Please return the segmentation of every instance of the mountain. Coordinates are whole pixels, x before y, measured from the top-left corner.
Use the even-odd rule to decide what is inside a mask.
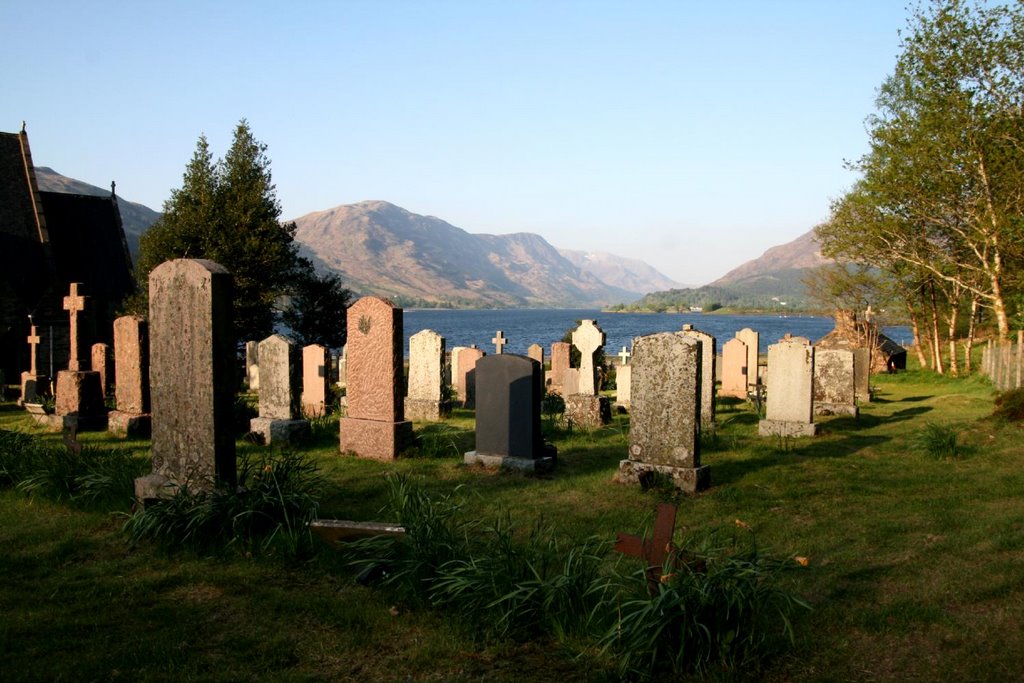
[[[586,272],[590,273],[605,283],[631,292],[642,293],[686,286],[669,278],[645,262],[635,259],[626,258],[605,252],[588,252],[558,248],[559,253],[577,267]]]
[[[137,258],[139,246],[139,237],[159,218],[161,214],[143,205],[118,197],[118,207],[130,253],[133,261]],[[62,175],[48,167],[35,167],[36,176],[40,191],[110,197],[110,188],[105,189]]]
[[[700,307],[707,310],[723,307],[770,310],[785,307],[789,310],[806,308],[808,304],[803,278],[809,270],[833,262],[822,255],[812,229],[791,242],[770,248],[757,258],[742,264],[714,282],[699,288],[672,289],[650,293],[631,307],[641,309],[685,309],[689,307]]]
[[[710,286],[724,286],[747,282],[753,279],[768,277],[775,273],[815,268],[832,262],[832,260],[822,256],[820,247],[812,229],[794,240],[785,244],[769,248],[759,257],[745,263],[730,271],[716,281],[712,282]]]
[[[419,215],[384,201],[366,201],[312,213],[295,219],[300,251],[320,267],[340,273],[347,286],[359,292],[389,296],[407,305],[473,307],[590,307],[637,299],[638,293],[608,284],[565,258],[559,251],[535,233],[517,233],[502,235],[472,234],[435,217]]]

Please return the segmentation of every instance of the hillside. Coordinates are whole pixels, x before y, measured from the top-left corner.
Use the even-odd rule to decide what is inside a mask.
[[[559,248],[558,252],[578,268],[593,275],[605,283],[631,292],[644,293],[674,288],[681,288],[686,286],[669,278],[642,260],[626,258],[605,252],[589,252]]]
[[[540,236],[526,232],[503,235],[471,234],[436,217],[422,216],[383,201],[366,201],[309,214],[295,219],[301,251],[323,268],[338,272],[348,286],[361,293],[372,293],[391,297],[407,305],[491,307],[590,307],[639,298],[639,293],[606,284],[597,277],[573,264]]]
[[[808,271],[832,261],[822,256],[812,230],[792,241],[766,250],[762,255],[735,268],[722,277],[703,287],[672,289],[650,293],[628,308],[642,310],[685,309],[693,306],[711,310],[721,307],[768,310],[801,310],[809,305],[802,280]]]
[[[160,213],[140,204],[128,201],[119,196],[118,205],[126,238],[131,256],[134,262],[138,254],[139,237],[159,218]],[[62,175],[48,167],[35,167],[39,189],[43,191],[109,197],[111,188],[102,188]]]

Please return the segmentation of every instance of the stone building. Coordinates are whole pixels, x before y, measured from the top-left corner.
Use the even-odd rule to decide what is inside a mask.
[[[895,369],[906,370],[907,350],[882,333],[874,323],[859,320],[855,312],[839,308],[835,312],[835,328],[815,343],[816,347],[830,349],[844,349],[871,348],[871,373],[886,372],[891,363]]]
[[[31,319],[42,339],[39,349],[39,370],[43,375],[51,372],[51,335],[53,372],[65,368],[68,360],[68,316],[62,308],[62,301],[71,282],[82,282],[84,293],[92,299],[83,330],[88,342],[112,343],[112,324],[118,307],[134,289],[132,266],[116,197],[113,192],[106,197],[39,191],[27,134],[23,128],[19,133],[0,133],[0,370],[8,377],[16,377],[29,366],[29,348],[25,342]]]

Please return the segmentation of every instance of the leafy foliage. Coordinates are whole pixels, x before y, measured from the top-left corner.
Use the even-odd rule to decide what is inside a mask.
[[[994,413],[995,417],[1008,421],[1015,422],[1024,420],[1024,389],[1015,389],[1001,393],[996,397]]]

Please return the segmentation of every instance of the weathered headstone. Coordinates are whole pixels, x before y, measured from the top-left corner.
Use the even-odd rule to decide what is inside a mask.
[[[411,336],[409,342],[409,372],[407,396],[405,400],[405,417],[410,420],[437,421],[450,413],[450,405],[446,398],[444,378],[445,338],[433,330],[425,329]]]
[[[311,344],[302,348],[302,414],[311,417],[319,417],[326,414],[328,398],[330,390],[330,356],[327,348],[318,344]]]
[[[624,407],[628,409],[631,403],[632,367],[628,363],[631,354],[624,345],[618,355],[620,362],[616,370],[616,404]]]
[[[136,480],[136,497],[140,500],[158,498],[171,492],[175,486],[187,484],[191,488],[212,488],[217,480],[233,485],[236,480],[235,444],[233,430],[235,358],[233,335],[232,277],[223,266],[208,260],[177,259],[163,263],[152,271],[149,278],[150,366],[150,388],[152,411],[152,444],[153,474]]]
[[[251,340],[246,342],[245,347],[245,366],[247,387],[250,392],[257,392],[259,389],[259,370],[258,341]]]
[[[100,382],[103,396],[109,395],[114,373],[110,372],[110,346],[104,343],[97,343],[92,345],[91,350],[91,370],[99,373],[100,377]]]
[[[475,376],[475,364],[486,355],[483,351],[472,346],[463,348],[458,353],[458,375],[456,379],[456,386],[457,396],[464,408],[473,408],[475,404],[476,393]]]
[[[264,444],[283,443],[290,444],[298,441],[310,433],[309,422],[301,418],[301,403],[300,399],[302,374],[300,349],[289,339],[276,333],[259,342],[258,352],[260,364],[259,416],[250,420],[250,431],[259,436]]]
[[[494,352],[498,355],[502,355],[504,346],[507,345],[508,341],[504,336],[502,331],[498,330],[494,338],[492,338],[491,343],[495,344],[496,351]]]
[[[402,391],[403,351],[403,310],[384,299],[368,296],[358,300],[347,310],[347,390],[348,408],[347,417],[340,419],[340,451],[353,453],[359,457],[386,460],[392,460],[413,441],[412,423],[405,420]]]
[[[115,387],[116,410],[108,414],[108,428],[110,432],[135,437],[145,437],[151,433],[149,378],[149,343],[148,324],[142,316],[123,316],[116,319],[113,324],[114,342],[114,362],[117,379]]]
[[[68,370],[58,371],[54,413],[66,423],[74,421],[77,429],[88,429],[105,428],[106,410],[99,372],[81,370],[84,340],[80,330],[80,315],[86,310],[87,298],[80,293],[80,283],[71,283],[69,296],[64,297],[63,308],[69,312],[70,334],[70,350]]]
[[[452,387],[455,392],[455,396],[456,400],[461,401],[462,399],[458,392],[458,378],[460,375],[458,365],[458,356],[462,349],[468,347],[456,346],[451,349],[449,354],[450,360],[448,364],[448,376],[447,383]]]
[[[814,415],[848,415],[856,417],[858,413],[856,402],[855,371],[854,351],[841,349],[827,349],[815,348],[814,355],[813,388]]]
[[[41,340],[35,325],[30,325],[30,333],[26,339],[30,349],[30,370],[21,373],[21,396],[19,400],[19,405],[27,404],[35,404],[42,401],[46,393],[47,378],[38,373],[38,346]]]
[[[554,342],[551,347],[551,366],[548,383],[550,392],[564,395],[576,393],[576,374],[571,373],[570,359],[571,355],[571,344],[564,342]]]
[[[715,361],[717,350],[716,338],[708,333],[696,329],[690,324],[683,324],[682,333],[701,342],[701,373],[702,381],[701,394],[700,419],[702,429],[708,430],[713,429],[715,421],[715,390],[716,384]]]
[[[616,478],[618,482],[648,484],[663,476],[684,492],[694,493],[710,485],[710,468],[700,464],[701,343],[681,332],[665,332],[635,338],[633,346],[633,394],[630,427],[628,459],[621,461]]]
[[[347,387],[347,377],[348,367],[346,346],[343,346],[341,353],[337,361],[337,383],[339,387]]]
[[[576,392],[564,394],[565,406],[564,420],[576,427],[587,429],[597,428],[611,421],[611,407],[608,397],[598,395],[598,367],[596,357],[605,342],[605,335],[594,320],[584,320],[572,333],[572,344],[580,353],[581,357],[576,384]],[[565,377],[572,377],[571,372],[567,372]],[[567,386],[570,380],[565,380]]]
[[[853,348],[856,400],[860,403],[866,403],[871,401],[870,384],[871,362],[871,349],[866,347]]]
[[[748,359],[747,346],[742,340],[735,338],[724,343],[722,350],[722,374],[721,395],[738,398],[746,399],[748,395],[747,386],[747,365]]]
[[[478,464],[535,471],[548,471],[554,467],[556,453],[553,447],[545,447],[541,432],[540,408],[543,396],[542,369],[536,361],[524,356],[504,354],[481,358],[475,365],[478,399],[476,414],[476,449],[465,454],[464,461],[468,464]]]
[[[752,387],[758,383],[759,347],[759,333],[749,328],[744,328],[736,333],[736,337],[746,344],[747,354],[747,372],[746,377],[748,386]]]
[[[537,361],[543,370],[545,363],[545,354],[544,349],[541,345],[534,343],[528,347],[527,356]]]
[[[767,397],[766,418],[759,423],[759,435],[764,436],[814,436],[818,425],[813,424],[813,395],[814,349],[806,339],[788,337],[769,347],[767,373]]]

